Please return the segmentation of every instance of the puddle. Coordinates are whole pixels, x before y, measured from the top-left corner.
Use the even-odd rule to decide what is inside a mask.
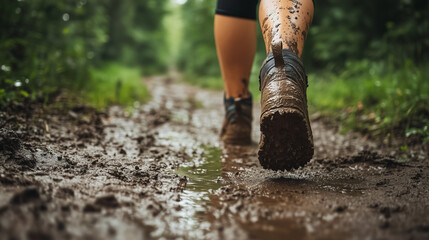
[[[185,189],[181,195],[181,204],[182,210],[180,215],[182,226],[187,229],[196,231],[209,230],[210,224],[206,219],[206,206],[210,200],[210,195],[221,186],[223,181],[221,176],[222,172],[221,165],[221,156],[222,152],[219,148],[210,146],[203,145],[199,147],[203,151],[202,154],[194,158],[190,161],[180,166],[176,171],[178,175],[187,177],[188,181]],[[196,235],[201,234],[196,232],[192,232]]]
[[[176,171],[177,174],[181,176],[185,176],[189,179],[185,190],[194,193],[206,193],[218,189],[221,185],[221,172],[222,174],[221,165],[221,150],[216,147],[206,146],[204,145],[200,147],[203,149],[203,153],[200,157],[196,158],[191,161],[181,165]]]

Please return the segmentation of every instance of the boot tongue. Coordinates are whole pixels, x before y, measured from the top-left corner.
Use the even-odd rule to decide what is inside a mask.
[[[234,100],[235,110],[237,114],[241,114],[242,112],[242,108],[240,103],[241,99],[242,98],[235,98]]]

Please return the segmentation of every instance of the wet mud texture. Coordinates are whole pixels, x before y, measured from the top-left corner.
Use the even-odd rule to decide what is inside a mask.
[[[277,172],[263,169],[257,161],[258,118],[253,122],[252,145],[245,147],[226,147],[219,144],[219,129],[223,118],[222,93],[206,91],[175,83],[163,77],[146,80],[153,97],[152,101],[142,106],[136,105],[132,113],[113,106],[106,114],[87,107],[76,107],[70,110],[43,110],[39,107],[22,107],[0,113],[0,239],[272,239],[429,239],[429,164],[426,152],[417,148],[405,154],[385,147],[354,134],[339,135],[335,126],[328,126],[319,118],[313,115],[312,122],[316,156],[305,167],[289,172]],[[255,105],[254,116],[258,116],[260,109]]]

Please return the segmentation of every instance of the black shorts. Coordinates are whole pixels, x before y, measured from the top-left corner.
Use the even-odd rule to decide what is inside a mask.
[[[217,3],[216,14],[229,16],[243,18],[256,20],[256,10],[259,0],[218,0]]]
[[[215,13],[220,15],[224,15],[229,16],[242,18],[256,20],[257,5],[259,1],[260,0],[218,0],[216,9]]]

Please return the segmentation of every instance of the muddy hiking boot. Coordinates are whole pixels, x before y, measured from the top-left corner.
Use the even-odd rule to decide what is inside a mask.
[[[251,144],[251,134],[252,112],[252,97],[250,93],[248,98],[224,98],[225,113],[225,117],[223,123],[220,136],[222,141],[227,144],[242,145]]]
[[[261,102],[261,111],[260,124],[261,135],[258,154],[260,163],[264,168],[276,170],[288,170],[305,165],[313,156],[314,150],[312,133],[308,115],[306,90],[308,85],[307,78],[303,65],[301,61],[296,54],[289,50],[282,49],[281,44],[276,45],[278,46],[273,45],[273,53],[269,53],[261,68],[259,79],[260,80]]]

